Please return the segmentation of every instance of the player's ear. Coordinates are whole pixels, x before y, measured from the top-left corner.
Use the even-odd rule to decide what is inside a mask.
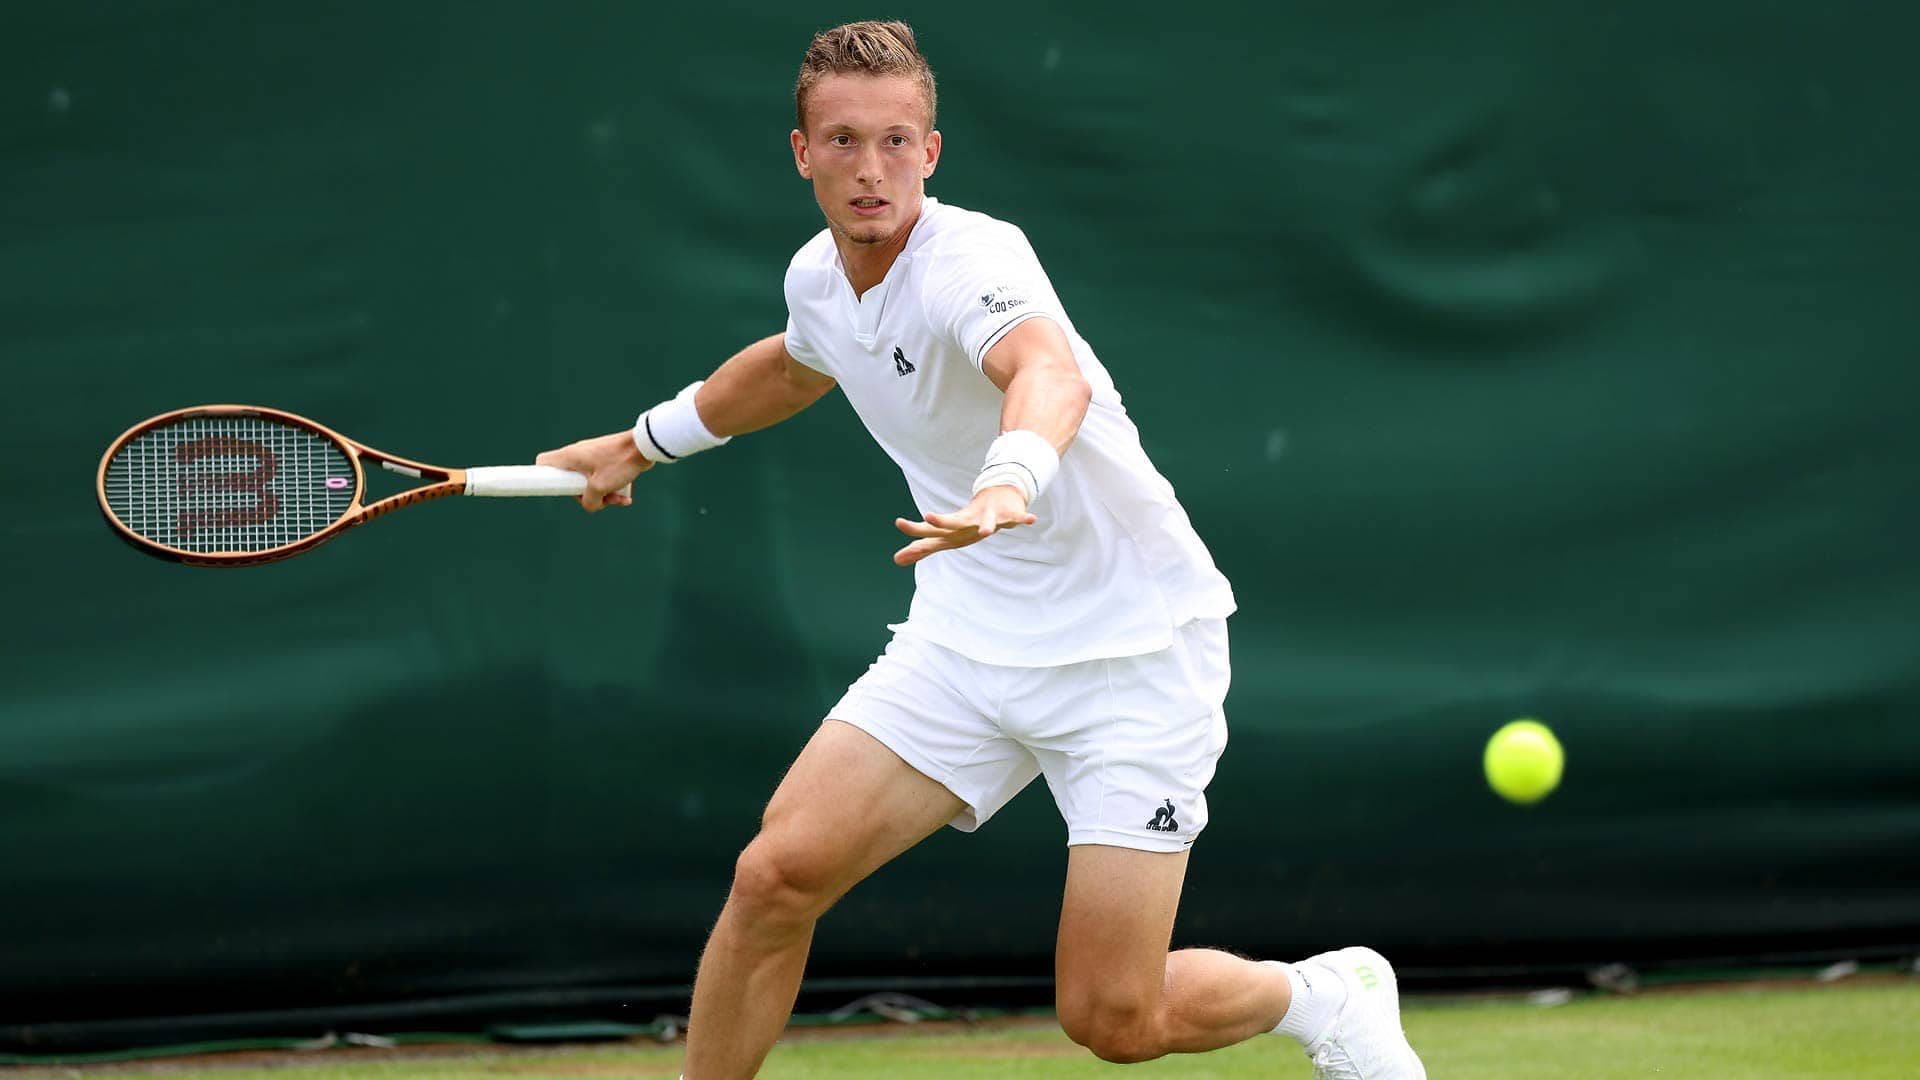
[[[808,143],[805,135],[800,129],[794,129],[790,134],[790,143],[794,156],[796,168],[801,177],[811,179],[810,164],[808,160]]]
[[[931,131],[926,140],[926,156],[922,170],[922,180],[930,178],[936,169],[942,143],[942,136],[938,130]]]

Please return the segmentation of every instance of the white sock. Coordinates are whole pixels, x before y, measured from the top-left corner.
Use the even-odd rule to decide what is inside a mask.
[[[1336,974],[1322,966],[1305,963],[1298,965],[1275,961],[1267,963],[1280,968],[1287,976],[1293,994],[1287,1013],[1271,1033],[1288,1036],[1307,1047],[1325,1033],[1339,1013],[1347,998],[1347,987]]]

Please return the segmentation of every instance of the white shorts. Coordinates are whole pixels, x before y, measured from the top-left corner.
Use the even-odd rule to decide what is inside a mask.
[[[1176,629],[1174,646],[1161,652],[1044,668],[1004,667],[980,663],[914,635],[898,635],[827,715],[871,734],[916,769],[944,785],[967,805],[950,824],[963,831],[975,830],[1039,774],[1044,776],[1068,828],[1068,845],[1100,844],[1152,851],[1184,851],[1208,822],[1204,792],[1227,740],[1223,705],[1230,679],[1225,619],[1195,620]]]

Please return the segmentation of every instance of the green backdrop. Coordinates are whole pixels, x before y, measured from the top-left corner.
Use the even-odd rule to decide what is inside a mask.
[[[1917,18],[1882,4],[1465,3],[1096,5],[902,4],[941,76],[945,155],[933,192],[1024,226],[1238,592],[1232,729],[1177,938],[1286,957],[1362,939],[1392,950],[1416,980],[1770,955],[1886,954],[1920,943],[1920,454],[1913,305],[1920,274],[1920,79],[1908,53]],[[740,848],[783,767],[905,609],[911,577],[888,562],[906,489],[837,396],[783,427],[644,480],[636,509],[589,518],[564,504],[451,503],[409,511],[288,564],[228,573],[164,566],[118,545],[98,518],[89,479],[106,442],[137,419],[189,403],[238,400],[293,409],[395,453],[456,465],[521,461],[556,443],[612,429],[782,321],[781,272],[820,221],[787,153],[791,78],[809,32],[868,10],[769,3],[211,3],[8,5],[0,14],[0,346],[4,362],[6,636],[0,656],[0,1041],[29,1048],[343,1021],[379,1028],[572,1010],[627,1019],[681,994]],[[1041,788],[973,838],[945,832],[856,890],[819,932],[815,991],[1047,975],[1065,833]],[[1485,736],[1516,715],[1547,719],[1571,752],[1564,789],[1531,811],[1494,800],[1477,773]]]

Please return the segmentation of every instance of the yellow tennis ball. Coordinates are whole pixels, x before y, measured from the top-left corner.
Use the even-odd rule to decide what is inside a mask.
[[[1524,805],[1537,802],[1552,792],[1560,781],[1564,766],[1564,750],[1551,730],[1537,720],[1529,718],[1515,720],[1501,727],[1489,740],[1484,751],[1483,765],[1488,783],[1497,794],[1511,802]]]

